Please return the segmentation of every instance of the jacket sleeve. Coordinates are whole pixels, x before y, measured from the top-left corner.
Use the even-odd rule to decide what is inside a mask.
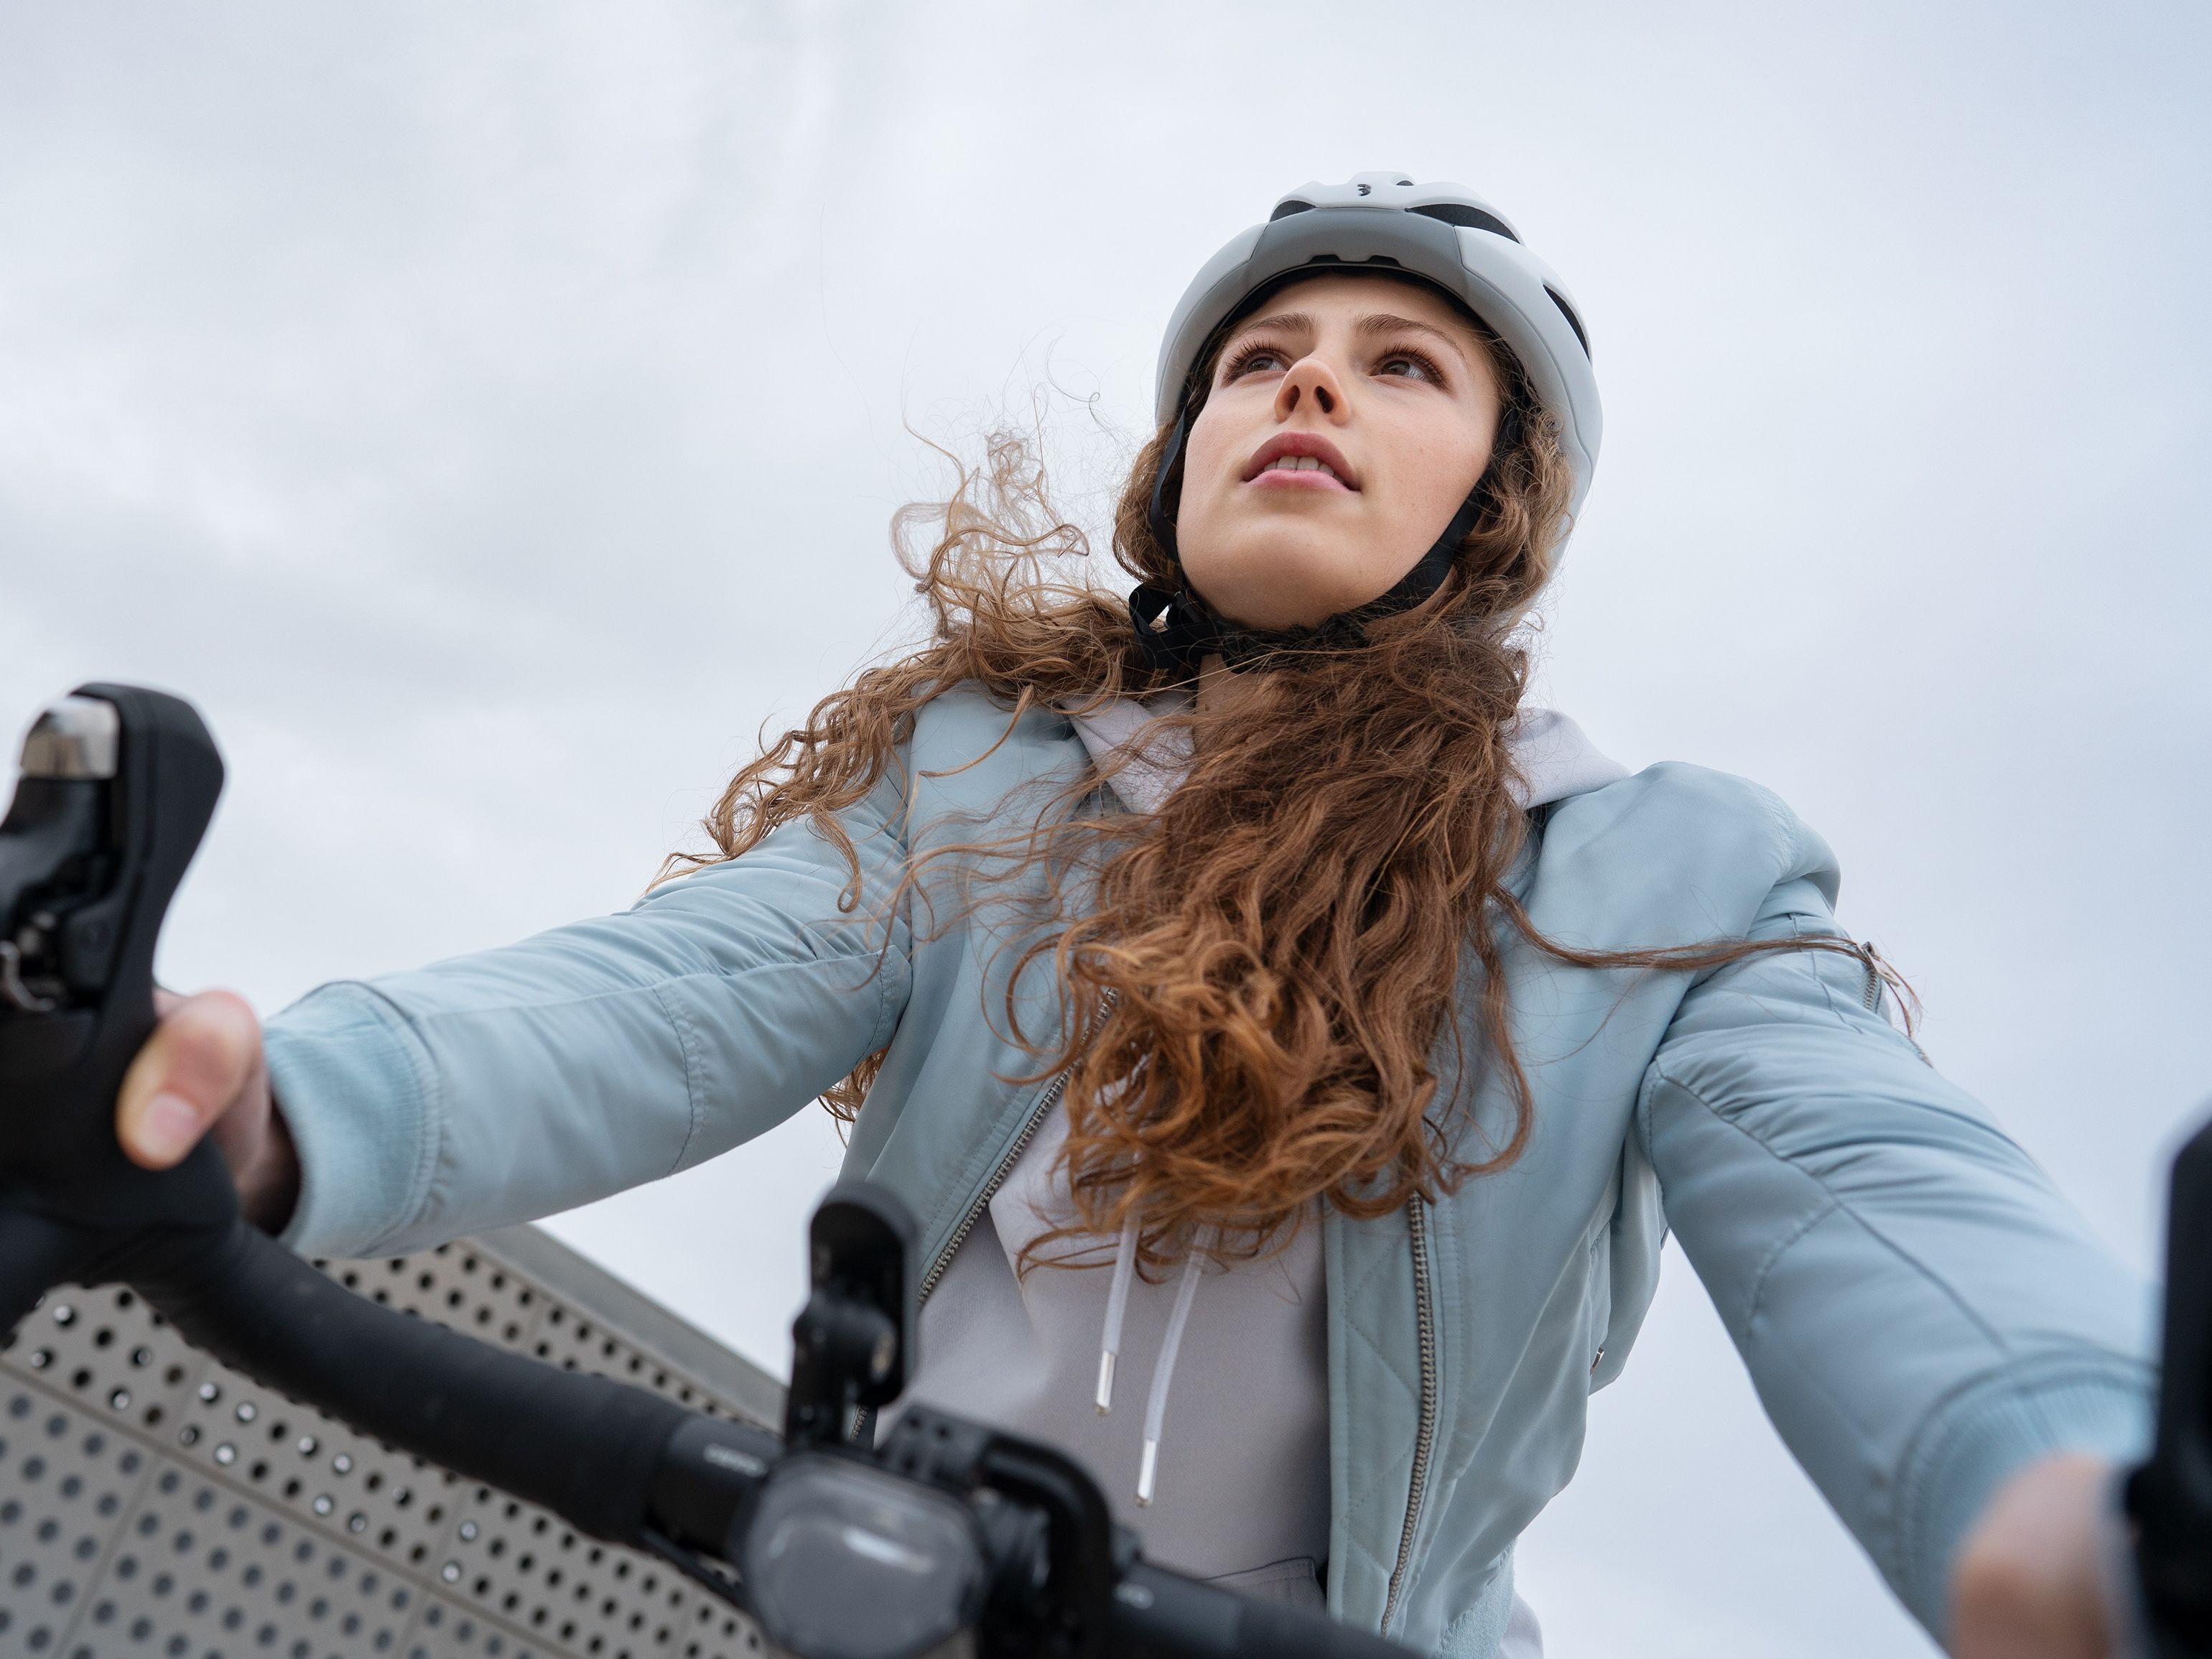
[[[1938,1075],[1869,999],[1869,975],[1853,957],[1796,950],[1754,957],[1710,975],[1689,991],[1646,1073],[1638,1126],[1661,1182],[1667,1218],[1709,1291],[1783,1439],[1912,1613],[1940,1640],[1946,1630],[1949,1565],[1996,1488],[2030,1461],[2065,1449],[2134,1460],[2148,1447],[2152,1399],[2153,1300],[2145,1285],[2108,1255],[2041,1170],[1973,1099]],[[1761,938],[1836,932],[1823,896],[1802,879],[1777,888],[1752,933]]]
[[[902,915],[890,910],[904,863],[897,783],[890,777],[842,817],[861,864],[857,902],[842,907],[851,874],[842,853],[804,821],[781,827],[746,854],[657,888],[627,912],[556,929],[519,944],[381,979],[325,986],[273,1018],[266,1034],[272,1085],[301,1158],[303,1193],[285,1241],[305,1254],[350,1256],[398,1254],[486,1228],[553,1212],[688,1168],[775,1127],[890,1040],[908,994],[911,940]]]

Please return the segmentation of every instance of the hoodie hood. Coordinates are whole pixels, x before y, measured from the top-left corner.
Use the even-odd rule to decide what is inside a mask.
[[[1188,691],[1173,691],[1145,700],[1120,699],[1070,718],[1094,763],[1103,766],[1124,755],[1128,756],[1109,786],[1129,811],[1155,812],[1188,771],[1189,733],[1179,726],[1154,730],[1159,721],[1185,712],[1192,702]],[[1554,709],[1523,707],[1507,735],[1518,779],[1513,793],[1523,810],[1541,806],[1603,787],[1629,775],[1626,767],[1599,750],[1571,718]]]

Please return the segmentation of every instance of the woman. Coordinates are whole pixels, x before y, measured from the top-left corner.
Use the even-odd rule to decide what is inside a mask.
[[[386,1254],[580,1202],[713,1157],[821,1096],[851,1121],[848,1164],[905,1194],[926,1230],[923,1367],[910,1393],[1069,1445],[1164,1559],[1455,1655],[1536,1654],[1534,1619],[1512,1594],[1513,1540],[1573,1472],[1589,1393],[1619,1373],[1650,1294],[1668,1225],[1705,1279],[1784,1438],[1917,1617],[1960,1655],[2106,1653],[2106,1475],[2147,1437],[2144,1300],[2024,1156],[1893,1026],[1879,962],[1836,931],[1834,860],[1819,838],[1755,786],[1681,765],[1626,775],[1559,717],[1525,708],[1518,630],[1550,575],[1596,459],[1600,419],[1583,328],[1564,290],[1492,208],[1462,191],[1379,173],[1295,192],[1199,275],[1162,351],[1158,434],[1134,463],[1114,543],[1139,586],[1127,607],[1049,567],[1080,539],[1050,519],[1018,450],[963,484],[915,571],[938,623],[927,647],[861,675],[735,780],[708,823],[718,848],[626,913],[372,985],[327,986],[272,1022],[264,1048],[242,1003],[213,993],[173,1008],[123,1091],[119,1132],[141,1163],[167,1164],[212,1123],[255,1214],[303,1251]]]

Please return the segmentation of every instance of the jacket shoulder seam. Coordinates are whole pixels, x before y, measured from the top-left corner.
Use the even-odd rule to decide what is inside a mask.
[[[1758,1265],[1746,1300],[1745,1327],[1747,1336],[1757,1322],[1771,1277],[1784,1258],[1808,1234],[1841,1207],[1838,1200],[1823,1189],[1823,1198],[1775,1240]]]
[[[698,1080],[699,1068],[695,1046],[695,1035],[687,1018],[665,994],[665,981],[650,987],[653,1000],[669,1024],[684,1064],[688,1115],[687,1133],[671,1167],[665,1173],[672,1175],[689,1167],[692,1149],[698,1140],[703,1121]]]
[[[1826,1178],[1779,1153],[1771,1145],[1729,1114],[1722,1112],[1693,1085],[1667,1073],[1663,1062],[1654,1060],[1652,1069],[1661,1081],[1694,1101],[1717,1121],[1759,1149],[1769,1158],[1791,1170],[1819,1189],[1836,1213],[1840,1213],[1908,1269],[1936,1289],[1965,1322],[2000,1352],[2011,1356],[2011,1345],[1971,1307],[1938,1273],[1871,1222],[1830,1185]]]

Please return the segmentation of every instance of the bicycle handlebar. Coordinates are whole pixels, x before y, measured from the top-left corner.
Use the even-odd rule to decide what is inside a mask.
[[[913,1360],[915,1227],[894,1198],[865,1184],[834,1190],[813,1221],[814,1295],[794,1328],[796,1355],[784,1437],[686,1410],[649,1391],[527,1358],[357,1297],[243,1220],[228,1171],[210,1143],[159,1174],[129,1164],[115,1139],[112,1109],[125,1072],[154,1027],[151,957],[166,908],[210,817],[223,774],[211,737],[187,703],[137,688],[94,684],[55,706],[32,730],[15,799],[0,830],[0,1334],[58,1282],[128,1283],[189,1340],[274,1388],[399,1449],[550,1510],[587,1535],[660,1553],[761,1620],[771,1638],[803,1659],[912,1659],[968,1628],[983,1659],[1386,1659],[1401,1648],[1310,1612],[1243,1597],[1146,1561],[1082,1468],[1057,1450],[922,1407],[908,1407],[881,1447],[854,1446],[842,1433],[854,1412],[896,1398]],[[2148,1636],[2158,1659],[2212,1655],[2212,1127],[2177,1159],[2172,1195],[2164,1375],[2156,1449],[2125,1486]],[[867,1577],[885,1560],[928,1563],[928,1573]]]
[[[1261,1659],[1261,1656],[1301,1654],[1315,1659],[1371,1659],[1379,1654],[1403,1659],[1407,1650],[1360,1630],[1285,1605],[1236,1595],[1139,1559],[1123,1576],[1114,1596],[1112,1650],[1133,1659]]]
[[[969,1626],[983,1655],[1066,1655],[1070,1659],[1384,1659],[1401,1648],[1316,1613],[1238,1595],[1145,1561],[1084,1470],[1054,1449],[915,1407],[880,1449],[843,1443],[846,1407],[889,1402],[902,1382],[912,1349],[912,1222],[880,1191],[840,1189],[816,1216],[817,1294],[801,1317],[787,1438],[690,1411],[647,1390],[518,1355],[356,1297],[242,1219],[226,1166],[206,1141],[172,1171],[147,1172],[125,1159],[113,1135],[112,1105],[124,1073],[153,1028],[151,960],[162,916],[210,817],[223,774],[212,739],[189,704],[142,688],[84,686],[34,725],[15,799],[0,830],[0,1334],[60,1281],[128,1283],[196,1346],[387,1443],[550,1510],[586,1534],[671,1556],[714,1590],[751,1612],[788,1650],[818,1659],[905,1659]],[[823,1516],[847,1528],[903,1525],[946,1566],[928,1586],[874,1597],[848,1593],[864,1556],[823,1555]],[[831,1283],[819,1264],[832,1260],[872,1270]],[[736,1583],[697,1565],[702,1557],[738,1568]]]

